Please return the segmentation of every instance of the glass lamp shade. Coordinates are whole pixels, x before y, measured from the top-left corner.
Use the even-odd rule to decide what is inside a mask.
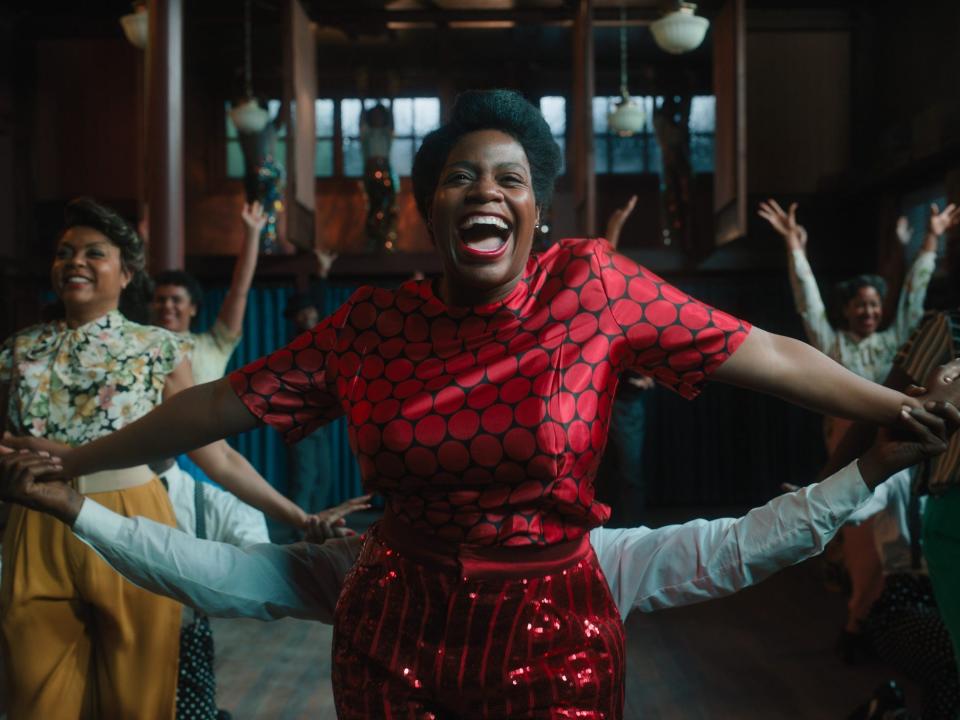
[[[145,50],[147,46],[149,33],[148,16],[147,8],[144,6],[139,6],[134,13],[125,15],[120,18],[120,22],[126,37],[131,44],[141,50]]]
[[[229,112],[230,117],[238,132],[246,134],[255,134],[261,132],[266,126],[270,120],[269,112],[261,107],[254,98],[248,98],[242,102],[235,105]]]
[[[707,19],[694,14],[695,6],[682,4],[679,10],[673,11],[651,24],[650,28],[658,46],[667,52],[674,54],[680,54],[694,50],[702,43],[710,23]]]
[[[646,117],[643,108],[625,92],[618,102],[615,109],[608,117],[608,126],[611,131],[621,136],[628,137],[643,130]]]

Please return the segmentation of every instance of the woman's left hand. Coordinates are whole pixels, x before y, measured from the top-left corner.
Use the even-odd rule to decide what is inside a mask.
[[[304,529],[305,539],[310,542],[322,543],[330,539],[352,535],[355,532],[346,527],[345,517],[354,512],[370,508],[371,493],[350,499],[334,507],[307,516],[307,521]]]
[[[941,212],[936,204],[931,204],[928,225],[928,234],[938,237],[944,233],[950,228],[960,222],[960,207],[952,203],[945,207]]]

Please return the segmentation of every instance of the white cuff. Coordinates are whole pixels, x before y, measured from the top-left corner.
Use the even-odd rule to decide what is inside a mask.
[[[88,497],[86,496],[72,528],[73,532],[82,540],[91,544],[110,544],[120,536],[124,522],[126,518],[106,508]]]
[[[844,519],[870,499],[873,494],[872,490],[867,486],[859,470],[857,458],[842,469],[827,478],[817,486],[821,490],[824,500],[835,515]]]

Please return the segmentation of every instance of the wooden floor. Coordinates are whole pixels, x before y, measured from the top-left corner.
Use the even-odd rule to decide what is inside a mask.
[[[895,676],[879,664],[846,668],[833,654],[833,644],[843,617],[843,598],[823,592],[812,563],[786,571],[756,587],[724,600],[647,615],[634,614],[627,623],[628,651],[626,718],[677,720],[819,720],[842,719],[884,679]],[[290,620],[268,624],[255,621],[215,620],[220,705],[240,720],[265,717],[273,720],[334,718],[330,687],[330,628],[319,624]],[[916,688],[901,679],[912,705],[918,700]]]

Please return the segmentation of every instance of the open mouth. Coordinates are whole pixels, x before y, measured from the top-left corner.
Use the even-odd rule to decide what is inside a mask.
[[[84,276],[76,275],[70,275],[63,278],[62,284],[65,289],[68,288],[72,289],[92,285],[92,280]]]
[[[474,214],[462,219],[458,228],[458,233],[462,248],[469,256],[481,259],[491,260],[499,258],[506,252],[512,232],[512,225],[502,217],[495,215]]]

